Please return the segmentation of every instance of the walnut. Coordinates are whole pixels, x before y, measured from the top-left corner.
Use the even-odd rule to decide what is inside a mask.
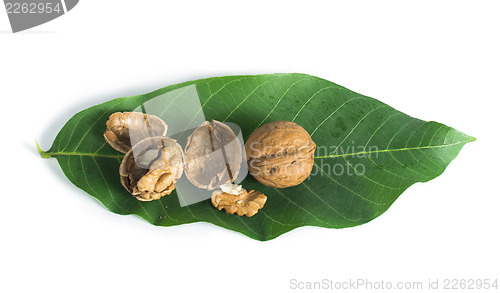
[[[123,153],[127,153],[133,145],[145,138],[157,136],[164,136],[167,131],[167,126],[163,120],[153,115],[136,112],[117,112],[109,116],[109,121],[106,122],[107,129],[104,135],[105,140],[115,149]]]
[[[266,203],[267,197],[263,194],[254,190],[246,190],[241,188],[241,185],[237,186],[230,184],[225,184],[221,186],[223,191],[214,191],[211,199],[213,206],[220,210],[225,209],[226,213],[231,214],[237,213],[240,216],[246,215],[247,217],[251,217],[257,213]]]
[[[203,123],[188,137],[185,149],[185,154],[186,158],[185,169],[187,177],[192,184],[199,188],[213,190],[223,184],[232,182],[238,176],[243,158],[242,144],[230,127],[223,123],[217,121],[213,121],[213,125],[207,121]]]
[[[276,121],[264,125],[255,130],[246,141],[245,146],[248,168],[250,174],[261,183],[267,186],[281,188],[295,186],[301,183],[310,175],[314,162],[314,153],[316,146],[307,131],[297,124],[293,122],[285,121]]]
[[[184,159],[181,146],[173,139],[166,137],[154,137],[144,139],[138,143],[125,155],[120,166],[119,172],[122,185],[135,197],[139,200],[144,201],[149,201],[160,198],[165,195],[169,195],[175,188],[176,181],[182,176]]]

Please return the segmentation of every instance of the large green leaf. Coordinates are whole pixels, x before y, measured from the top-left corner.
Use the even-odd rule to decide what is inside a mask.
[[[303,74],[274,74],[270,75],[218,77],[193,81],[167,87],[148,94],[117,99],[83,110],[70,119],[57,136],[51,148],[47,152],[40,151],[42,156],[56,158],[65,174],[71,182],[99,200],[111,211],[120,214],[137,214],[154,225],[169,226],[204,221],[262,240],[272,239],[295,228],[306,225],[334,228],[352,227],[365,223],[384,213],[405,189],[417,182],[424,182],[439,176],[467,142],[472,142],[473,138],[442,124],[415,119],[377,100],[361,95],[329,81]],[[228,215],[214,208],[208,200],[184,207],[180,206],[176,193],[153,202],[139,202],[120,185],[118,170],[122,155],[104,143],[103,132],[109,115],[118,111],[131,111],[158,96],[167,94],[167,101],[159,106],[161,118],[168,118],[169,113],[185,111],[174,100],[183,98],[182,88],[196,89],[206,119],[236,123],[241,127],[244,138],[248,137],[257,127],[265,123],[278,120],[294,121],[306,129],[318,146],[312,177],[296,187],[279,189],[263,186],[249,175],[243,182],[244,188],[258,190],[267,195],[268,200],[264,208],[251,218]]]

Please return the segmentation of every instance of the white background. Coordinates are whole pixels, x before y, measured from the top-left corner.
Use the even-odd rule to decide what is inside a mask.
[[[340,281],[359,278],[390,281],[426,281],[430,278],[499,278],[499,232],[498,111],[500,68],[500,5],[496,1],[167,1],[82,0],[71,12],[53,21],[19,34],[11,34],[6,14],[0,14],[0,95],[3,109],[0,119],[3,135],[1,147],[0,284],[0,292],[225,292],[297,292],[290,289],[290,279],[301,281],[320,281],[325,278]],[[107,211],[101,204],[71,184],[64,176],[55,159],[41,159],[35,151],[35,138],[47,150],[64,123],[79,110],[118,97],[146,93],[164,86],[188,80],[223,75],[271,73],[276,72],[302,72],[328,79],[358,92],[378,99],[414,117],[442,122],[479,139],[466,146],[442,176],[428,183],[413,185],[384,215],[365,225],[343,230],[303,227],[267,242],[261,242],[207,223],[199,223],[167,228],[153,226],[135,216],[120,216]]]

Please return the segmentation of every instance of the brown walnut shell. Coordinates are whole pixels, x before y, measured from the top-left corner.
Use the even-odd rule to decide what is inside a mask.
[[[238,176],[243,158],[242,144],[230,127],[223,123],[214,120],[213,125],[206,121],[199,126],[188,138],[184,153],[186,158],[185,169],[188,180],[197,187],[209,190],[213,190],[223,184],[232,182]]]
[[[166,137],[153,137],[144,139],[138,143],[127,153],[123,159],[119,170],[121,183],[133,196],[142,201],[149,201],[160,198],[165,195],[169,195],[175,188],[175,184],[182,175],[184,159],[181,146],[173,139]]]
[[[316,146],[307,131],[297,124],[293,122],[285,121],[276,121],[264,125],[255,130],[246,141],[245,146],[249,173],[261,183],[267,186],[279,188],[283,188],[295,186],[301,183],[310,175],[314,162],[314,153]]]
[[[167,126],[165,122],[157,116],[135,112],[116,112],[110,116],[106,123],[107,129],[104,135],[105,140],[115,149],[123,153],[127,153],[134,144],[148,137],[163,136],[167,133]]]

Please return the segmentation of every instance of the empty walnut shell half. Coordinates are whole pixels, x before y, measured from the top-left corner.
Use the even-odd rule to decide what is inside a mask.
[[[255,130],[246,141],[245,146],[249,173],[262,184],[272,187],[281,188],[295,186],[301,183],[310,175],[314,162],[314,153],[316,146],[307,131],[297,124],[293,122],[285,121],[276,121],[264,125]]]
[[[238,175],[240,170],[243,158],[242,144],[230,127],[223,123],[217,121],[213,121],[213,125],[206,121],[199,126],[188,138],[185,150],[186,161],[185,166],[186,175],[190,182],[197,187],[209,190],[213,190],[223,184],[233,182]]]
[[[226,213],[231,214],[237,213],[240,216],[246,215],[247,217],[251,217],[257,213],[259,209],[263,208],[266,202],[267,198],[263,193],[258,192],[254,190],[244,190],[238,194],[233,194],[220,191],[214,191],[211,199],[213,206],[220,210],[225,209]]]
[[[175,184],[182,175],[184,158],[181,146],[173,139],[166,137],[154,137],[144,139],[135,145],[125,156],[122,161],[119,171],[122,185],[135,197],[139,200],[144,201],[149,201],[160,198],[165,195],[169,195],[175,188]]]
[[[105,140],[115,149],[123,153],[127,153],[131,148],[135,144],[147,137],[164,136],[167,132],[167,126],[163,120],[156,116],[137,112],[117,112],[109,116],[109,119],[106,123],[107,129],[104,135]]]

